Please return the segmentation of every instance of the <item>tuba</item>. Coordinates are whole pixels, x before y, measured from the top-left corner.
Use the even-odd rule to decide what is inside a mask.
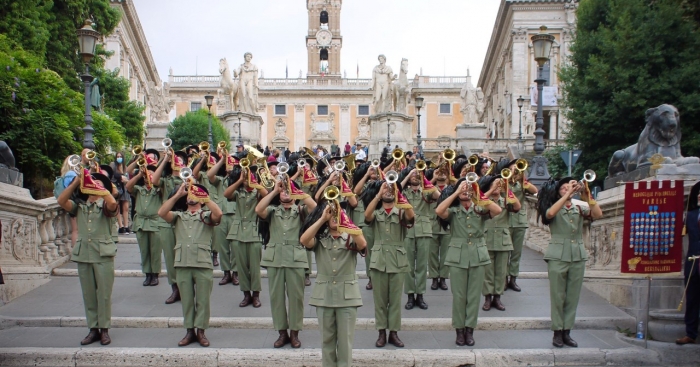
[[[269,189],[274,187],[275,183],[274,178],[271,173],[268,166],[265,157],[261,159],[262,163],[262,168],[259,168],[258,173],[260,178],[260,182],[264,187]],[[279,165],[278,168],[279,171]]]

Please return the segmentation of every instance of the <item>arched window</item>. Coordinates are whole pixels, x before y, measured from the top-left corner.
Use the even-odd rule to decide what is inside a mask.
[[[329,20],[329,16],[327,11],[326,10],[322,10],[320,14],[320,23],[321,25],[326,24],[328,24]]]
[[[324,48],[320,50],[320,60],[328,60],[328,49]]]

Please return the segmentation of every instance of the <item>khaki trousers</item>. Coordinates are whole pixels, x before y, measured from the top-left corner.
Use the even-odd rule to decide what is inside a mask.
[[[552,322],[551,330],[569,330],[573,328],[575,322],[576,312],[584,277],[585,265],[586,261],[566,262],[554,260],[547,260],[550,288],[551,316]]]
[[[161,255],[162,249],[161,242],[161,238],[158,232],[149,232],[138,230],[136,233],[137,240],[140,252],[142,272],[145,274],[152,273],[161,273]]]
[[[481,297],[480,293],[484,282],[484,274],[485,266],[477,266],[466,269],[457,267],[450,267],[451,285],[451,291],[453,296],[452,309],[452,326],[456,329],[460,329],[466,327],[475,328],[477,324],[478,315]]]
[[[371,269],[372,280],[375,311],[375,321],[377,330],[389,329],[391,331],[399,331],[401,328],[401,312],[402,306],[401,302],[402,290],[405,277],[405,273],[386,273],[375,269]]]
[[[213,250],[219,252],[219,263],[222,271],[237,271],[235,252],[232,247],[232,241],[227,239],[229,228],[234,218],[234,214],[224,214],[219,225],[214,228],[213,240],[212,245]]]
[[[88,328],[102,328],[109,329],[111,325],[111,298],[114,280],[114,260],[98,263],[77,263],[79,276]]]
[[[269,283],[270,300],[273,322],[275,330],[287,330],[287,329],[300,331],[303,327],[304,289],[304,268],[285,268],[267,267]],[[287,298],[289,301],[289,312],[287,312],[286,302]]]
[[[262,242],[243,242],[232,240],[231,241],[237,262],[240,290],[243,291],[261,291],[261,266],[260,266],[262,250]]]
[[[520,262],[524,243],[525,233],[528,228],[515,228],[511,227],[510,230],[511,238],[513,245],[513,249],[511,253],[508,268],[508,276],[519,276]]]
[[[485,276],[482,293],[484,295],[502,295],[505,289],[505,281],[508,269],[508,259],[510,251],[489,251],[489,255],[491,262],[489,265],[484,265],[485,271]]]
[[[179,267],[177,271],[177,282],[180,292],[184,322],[184,327],[188,329],[191,328],[206,329],[209,327],[210,313],[210,298],[213,286],[213,269],[203,268]]]
[[[357,306],[335,308],[317,306],[316,309],[322,340],[322,367],[350,367],[352,364],[352,354],[353,344],[357,314]]]
[[[430,278],[449,278],[449,273],[450,267],[445,265],[445,259],[451,236],[448,234],[433,234],[433,236],[429,251],[428,270]]]
[[[409,264],[409,271],[406,275],[404,286],[404,294],[425,294],[426,290],[428,256],[431,245],[433,239],[429,237],[423,237],[419,238],[405,238],[404,243]]]
[[[175,241],[174,232],[173,228],[169,227],[162,227],[159,232],[160,240],[162,247],[163,254],[165,259],[165,263],[167,272],[168,282],[170,285],[177,284],[177,280],[176,277],[177,271],[174,265],[174,253]]]

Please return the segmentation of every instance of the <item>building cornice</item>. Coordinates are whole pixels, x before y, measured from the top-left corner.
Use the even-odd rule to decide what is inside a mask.
[[[146,74],[146,80],[154,82],[157,87],[163,84],[159,76],[146,38],[132,0],[110,0],[111,6],[120,8],[123,14],[121,22],[125,31],[129,33],[130,38],[138,50],[133,54],[138,58],[143,70]]]

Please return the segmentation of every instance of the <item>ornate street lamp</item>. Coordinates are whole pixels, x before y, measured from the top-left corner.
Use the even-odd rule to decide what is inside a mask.
[[[538,65],[538,78],[536,79],[538,95],[537,100],[537,108],[536,129],[534,133],[536,138],[534,146],[534,151],[536,155],[533,159],[533,168],[529,178],[532,183],[539,186],[550,178],[547,168],[547,159],[542,156],[545,147],[543,137],[545,133],[543,129],[543,86],[546,81],[542,74],[544,65],[549,62],[551,49],[555,38],[551,34],[545,33],[548,27],[540,26],[540,33],[531,37],[534,51],[534,58]]]
[[[92,126],[93,120],[91,114],[91,97],[90,95],[91,89],[90,85],[94,78],[89,73],[89,64],[95,54],[95,49],[100,33],[96,31],[92,28],[92,21],[87,19],[83,27],[77,30],[77,34],[80,48],[80,54],[85,65],[84,73],[80,77],[84,84],[85,92],[85,112],[84,116],[85,126],[83,129],[84,135],[83,148],[94,150],[95,146],[93,139],[94,130]]]
[[[212,122],[211,109],[213,102],[214,96],[212,95],[205,95],[204,97],[206,101],[206,104],[208,108],[208,140],[210,147],[210,151],[214,151],[213,139],[212,130]]]
[[[418,157],[419,155],[418,159],[423,159],[423,151],[422,144],[420,117],[421,117],[420,113],[420,109],[421,109],[423,105],[424,99],[423,97],[417,96],[415,99],[415,106],[417,110],[417,142],[419,151]]]
[[[238,121],[239,119],[238,128],[238,145],[243,146],[243,144],[241,134],[241,119],[242,117],[240,109],[237,113]]]
[[[522,143],[522,108],[524,104],[524,99],[521,94],[517,99],[517,104],[519,108],[519,126],[518,143],[518,147],[520,152],[522,152],[523,148]]]

